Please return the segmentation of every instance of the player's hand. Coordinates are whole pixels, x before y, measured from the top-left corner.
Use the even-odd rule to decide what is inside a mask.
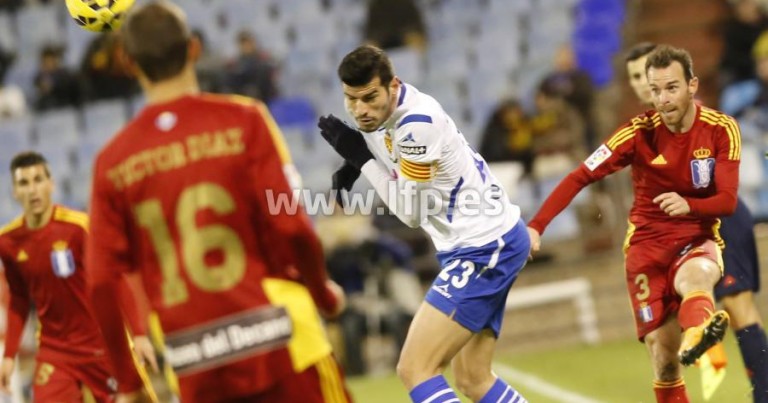
[[[332,115],[319,117],[318,126],[321,130],[322,137],[335,149],[337,153],[352,165],[359,170],[369,160],[374,158],[368,148],[362,133],[351,127],[343,121]]]
[[[148,365],[154,373],[160,372],[157,362],[155,350],[148,336],[142,335],[133,337],[133,347],[140,365]]]
[[[10,387],[11,381],[11,377],[14,371],[15,365],[15,358],[3,358],[2,362],[0,365],[0,391],[9,394],[11,393]]]
[[[534,253],[539,251],[540,249],[541,242],[540,238],[540,234],[537,230],[530,227],[526,227],[528,232],[530,240],[530,250],[528,260],[532,260]]]
[[[323,315],[326,319],[333,319],[339,316],[346,308],[346,298],[343,289],[338,284],[331,280],[326,280],[326,288],[335,296],[337,303],[334,311],[330,312],[324,312]]]
[[[115,400],[115,403],[156,403],[147,392],[143,389],[128,393],[118,393]]]
[[[659,204],[660,209],[670,216],[681,216],[690,213],[690,206],[686,200],[676,192],[670,192],[666,193],[662,193],[653,199],[653,203]]]
[[[345,161],[343,166],[336,171],[334,173],[332,177],[332,190],[336,191],[335,196],[336,200],[339,205],[343,206],[342,191],[343,190],[350,192],[355,182],[359,177],[361,173],[359,169],[349,163],[350,162]]]

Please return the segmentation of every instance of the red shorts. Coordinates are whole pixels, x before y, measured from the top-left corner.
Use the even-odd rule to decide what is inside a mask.
[[[642,341],[648,333],[660,327],[666,320],[669,315],[678,311],[681,300],[674,287],[674,279],[680,267],[687,261],[695,257],[705,257],[714,261],[722,268],[721,251],[715,241],[707,239],[692,242],[686,245],[672,244],[665,242],[652,240],[630,245],[626,252],[625,265],[626,282],[634,314],[638,338]]]
[[[297,402],[308,403],[344,403],[353,402],[345,386],[343,373],[333,356],[329,355],[313,366],[300,373],[295,373],[282,378],[272,387],[257,394],[235,398],[230,397],[218,399],[214,398],[189,398],[193,393],[200,392],[200,384],[193,385],[180,378],[180,385],[182,400],[186,403],[291,403]],[[216,385],[210,384],[209,388],[216,388]]]
[[[113,402],[116,391],[117,382],[111,375],[110,368],[105,360],[84,362],[50,362],[38,361],[35,372],[33,392],[35,402],[56,403],[82,403],[84,395],[91,394],[96,402]]]

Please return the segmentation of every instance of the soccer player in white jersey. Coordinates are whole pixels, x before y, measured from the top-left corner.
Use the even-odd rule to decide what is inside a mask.
[[[410,327],[397,367],[398,374],[414,402],[459,402],[458,398],[442,375],[448,364],[452,365],[458,390],[475,402],[526,402],[520,394],[491,371],[491,361],[500,329],[508,291],[527,260],[530,242],[518,207],[510,203],[482,157],[472,149],[454,123],[437,101],[396,77],[388,56],[375,46],[364,45],[346,55],[338,68],[347,110],[356,123],[356,129],[333,116],[321,117],[318,125],[324,138],[345,160],[345,164],[333,177],[333,188],[349,190],[361,172],[397,217],[409,226],[423,228],[433,239],[442,269],[430,288]]]

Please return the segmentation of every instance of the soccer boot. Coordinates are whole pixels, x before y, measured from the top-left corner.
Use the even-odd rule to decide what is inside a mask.
[[[686,366],[694,364],[700,356],[717,343],[721,341],[725,335],[728,327],[729,319],[727,312],[720,310],[715,312],[712,316],[699,326],[695,326],[685,330],[678,355],[681,363]]]

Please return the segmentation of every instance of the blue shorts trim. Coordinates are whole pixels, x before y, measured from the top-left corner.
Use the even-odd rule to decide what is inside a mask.
[[[500,331],[507,297],[509,290],[527,261],[530,250],[530,242],[525,223],[521,219],[511,230],[498,239],[480,247],[463,248],[452,251],[438,253],[437,257],[440,262],[442,269],[426,294],[425,301],[447,315],[475,334],[489,327],[497,338]]]

